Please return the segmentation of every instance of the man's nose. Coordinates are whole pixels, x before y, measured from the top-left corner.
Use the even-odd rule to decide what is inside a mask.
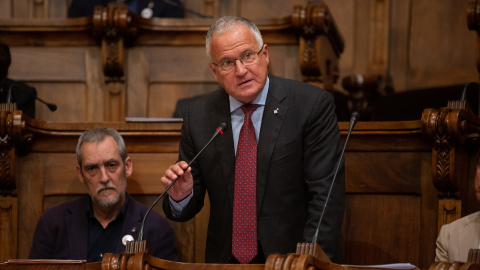
[[[110,179],[106,169],[105,167],[100,167],[100,181],[101,183],[105,183],[109,182]]]
[[[247,71],[246,67],[240,59],[238,58],[239,59],[235,59],[235,71],[237,74],[241,74],[246,72]]]

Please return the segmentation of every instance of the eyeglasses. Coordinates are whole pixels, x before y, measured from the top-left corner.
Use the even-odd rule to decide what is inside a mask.
[[[244,54],[237,58],[228,59],[224,59],[217,63],[211,63],[213,64],[221,69],[223,72],[227,73],[231,71],[235,68],[236,64],[236,60],[239,60],[244,66],[248,66],[256,63],[257,57],[261,52],[263,49],[263,44],[258,52],[248,51],[244,53]]]

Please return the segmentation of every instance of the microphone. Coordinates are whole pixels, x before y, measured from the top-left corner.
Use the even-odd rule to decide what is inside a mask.
[[[25,93],[31,97],[33,97],[40,102],[46,105],[49,109],[52,112],[57,110],[57,105],[56,105],[52,103],[48,103],[45,101],[39,98],[35,95],[34,95],[15,84],[12,84],[9,89],[7,99],[7,103],[11,103],[11,98],[12,88],[14,87],[20,90],[21,92]]]
[[[327,197],[325,201],[325,204],[320,217],[315,234],[312,241],[313,244],[317,243],[319,232],[324,213],[328,203],[332,189],[334,185],[339,168],[341,164],[350,135],[353,129],[357,122],[360,117],[359,113],[355,111],[351,115],[349,129],[344,146],[337,164],[333,178]]]
[[[223,122],[217,127],[215,132],[211,138],[205,145],[189,163],[187,169],[191,166],[191,165],[196,159],[209,145],[217,136],[222,135],[226,128],[227,128],[227,123]],[[175,184],[178,179],[178,176],[160,195],[154,202],[150,207],[145,214],[143,219],[141,225],[138,238],[138,241],[142,241],[143,237],[143,233],[144,225],[146,219],[150,211],[167,192],[171,187],[174,183]]]
[[[41,99],[37,97],[35,97],[36,99],[37,100],[42,103],[46,105],[49,109],[49,110],[53,112],[57,110],[57,105],[52,103],[48,103]]]
[[[475,84],[478,88],[480,85],[480,84],[479,84],[475,82],[468,82],[465,86],[462,92],[460,99],[461,101],[465,101],[466,100],[466,96],[468,88],[468,86],[471,84]]]

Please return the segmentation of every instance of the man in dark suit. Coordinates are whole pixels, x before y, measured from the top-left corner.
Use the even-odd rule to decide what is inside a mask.
[[[101,6],[106,7],[109,2],[117,3],[121,2],[128,6],[128,9],[133,12],[140,15],[145,18],[159,17],[172,18],[180,18],[184,17],[183,10],[184,10],[182,2],[179,0],[124,0],[120,1],[114,0],[73,0],[68,11],[68,17],[72,18],[79,17],[92,16],[94,11],[95,6]]]
[[[132,160],[127,155],[123,139],[115,130],[104,128],[96,128],[83,133],[79,139],[76,152],[78,161],[77,172],[80,182],[84,183],[89,194],[72,202],[65,203],[48,210],[43,214],[38,222],[29,256],[30,259],[69,259],[86,260],[90,262],[101,261],[104,253],[112,253],[119,254],[125,251],[126,242],[137,239],[143,218],[148,208],[144,205],[134,200],[126,191],[127,178],[131,175],[133,168]],[[159,258],[173,261],[177,260],[175,234],[168,221],[152,210],[147,217],[144,228],[144,235],[151,254]]]
[[[163,205],[167,217],[175,221],[187,221],[203,208],[206,191],[210,201],[210,213],[206,246],[206,263],[235,263],[241,261],[233,254],[234,245],[232,237],[235,204],[244,202],[234,200],[237,192],[236,167],[239,139],[244,117],[242,104],[258,104],[251,117],[257,141],[256,160],[256,196],[250,200],[256,200],[256,228],[253,232],[258,242],[249,247],[254,250],[256,255],[249,263],[264,263],[266,258],[273,253],[285,254],[295,252],[298,241],[311,243],[331,186],[336,165],[340,158],[341,152],[340,134],[335,113],[334,101],[331,94],[311,84],[280,78],[268,73],[267,68],[269,61],[268,46],[264,44],[258,28],[247,19],[235,17],[223,17],[212,26],[207,34],[206,43],[207,55],[211,60],[210,67],[216,80],[223,88],[191,102],[185,113],[179,152],[179,162],[169,167],[161,178],[161,182],[167,186],[178,177],[177,181],[170,189]],[[344,213],[345,193],[344,167],[342,161],[320,228],[318,243],[333,262],[342,263],[343,254],[340,242],[340,232]],[[208,141],[221,122],[227,123],[228,127],[221,136],[215,139],[189,168],[188,163]]]
[[[16,103],[17,109],[23,111],[21,112],[32,118],[35,118],[35,100],[37,96],[36,89],[25,84],[11,79],[7,78],[9,69],[11,62],[11,58],[10,49],[8,45],[4,43],[0,42],[0,103]]]

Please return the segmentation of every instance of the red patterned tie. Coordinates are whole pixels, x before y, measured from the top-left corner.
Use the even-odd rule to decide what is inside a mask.
[[[232,253],[240,263],[248,263],[257,255],[257,235],[256,212],[256,186],[257,152],[257,144],[254,127],[250,117],[258,106],[253,104],[246,104],[241,107],[245,114],[244,123],[240,131],[237,148],[235,168],[235,181],[234,192],[233,215]]]

